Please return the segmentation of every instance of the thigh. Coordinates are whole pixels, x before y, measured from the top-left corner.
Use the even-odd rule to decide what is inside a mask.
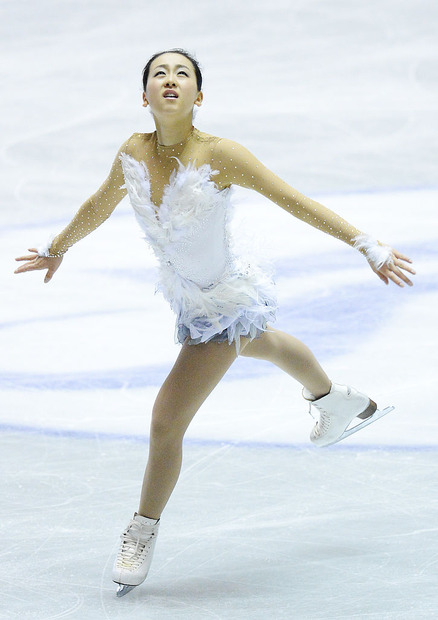
[[[166,420],[169,425],[177,423],[179,428],[186,428],[199,408],[221,379],[237,357],[235,345],[227,342],[210,342],[202,344],[190,345],[185,342],[171,371],[159,391],[154,408],[154,418],[159,417],[162,423]],[[245,347],[247,343],[242,340],[241,347]]]
[[[278,344],[279,335],[283,333],[267,325],[267,331],[263,332],[259,337],[247,343],[247,346],[241,349],[240,355],[247,357],[251,357],[264,360],[269,360],[273,351]]]

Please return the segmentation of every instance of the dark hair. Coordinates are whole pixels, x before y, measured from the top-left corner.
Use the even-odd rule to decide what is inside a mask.
[[[183,49],[177,48],[167,50],[154,54],[148,61],[143,71],[143,89],[145,92],[149,75],[150,68],[153,61],[158,57],[164,54],[169,53],[177,53],[186,57],[192,64],[195,71],[196,78],[198,91],[201,91],[202,87],[202,75],[199,63],[192,55]]]

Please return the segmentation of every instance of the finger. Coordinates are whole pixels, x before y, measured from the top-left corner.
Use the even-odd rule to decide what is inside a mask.
[[[394,255],[397,259],[400,259],[405,261],[409,263],[410,263],[414,262],[408,257],[393,249],[392,251]]]
[[[43,269],[47,267],[48,266],[44,264],[45,261],[37,259],[26,263],[15,270],[14,273],[22,273],[28,271],[35,270],[39,270]]]
[[[400,263],[395,262],[396,266],[412,274],[412,275],[416,275],[416,271],[408,265],[406,265],[402,263],[398,262]]]
[[[39,256],[37,255],[33,254],[35,255],[29,255],[15,258],[16,261],[29,261],[33,260]]]
[[[402,288],[404,287],[404,284],[400,277],[393,271],[387,269],[387,277],[398,286]]]
[[[387,278],[388,276],[388,279],[398,286],[402,287],[403,289],[404,285],[403,283],[394,273],[390,272],[389,271]]]
[[[50,281],[55,273],[58,269],[62,261],[62,257],[57,257],[59,258],[52,259],[50,260],[47,272],[44,281],[46,283]]]
[[[17,268],[14,272],[15,273],[21,273],[29,270],[32,268],[28,265],[30,265],[30,263],[27,263]]]
[[[16,274],[25,272],[38,269],[40,269],[43,267],[38,267],[31,263],[25,263],[27,264],[21,266],[14,271]]]
[[[396,269],[392,272],[396,274],[397,277],[410,286],[413,286],[413,284],[411,280],[399,269]]]
[[[405,256],[400,254],[400,253],[394,251],[393,254],[394,258],[392,262],[392,264],[409,272],[413,274],[415,274],[415,270],[410,266],[412,264],[412,260]]]
[[[38,250],[35,248],[28,248],[28,251],[36,253],[38,253]]]
[[[56,270],[52,269],[48,269],[48,270],[44,279],[44,283],[48,283],[52,278]]]
[[[401,288],[404,288],[404,286],[403,282],[394,276],[389,276],[389,279],[395,284]]]
[[[388,269],[394,271],[400,279],[412,286],[413,284],[409,278],[408,278],[404,272],[405,271],[413,275],[417,274],[411,267],[405,264],[400,260],[395,260],[392,264],[388,265]]]

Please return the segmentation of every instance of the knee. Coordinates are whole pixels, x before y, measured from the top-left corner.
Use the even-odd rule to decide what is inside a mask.
[[[185,430],[182,426],[179,417],[171,403],[167,403],[162,399],[157,399],[153,407],[150,433],[152,440],[162,443],[169,443],[182,440]]]

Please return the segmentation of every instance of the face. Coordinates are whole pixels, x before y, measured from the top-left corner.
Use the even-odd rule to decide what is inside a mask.
[[[150,68],[146,89],[143,95],[144,106],[149,105],[154,115],[158,116],[167,115],[177,115],[185,116],[192,113],[194,105],[201,106],[203,97],[202,92],[198,92],[195,71],[190,60],[178,53],[165,53],[155,59]]]

